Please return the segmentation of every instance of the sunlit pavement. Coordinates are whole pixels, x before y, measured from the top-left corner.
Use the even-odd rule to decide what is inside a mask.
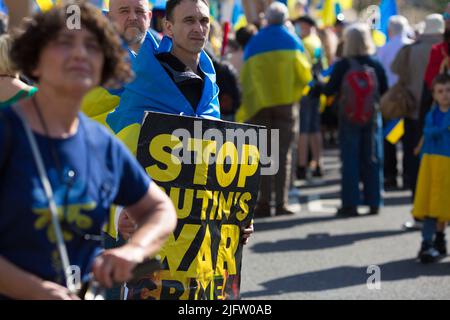
[[[242,273],[241,292],[243,299],[450,299],[450,258],[444,258],[438,263],[430,265],[421,265],[416,259],[420,242],[420,233],[416,231],[405,232],[402,228],[404,222],[411,219],[410,212],[412,207],[409,192],[402,189],[384,194],[385,206],[377,216],[368,216],[362,215],[368,208],[362,208],[361,217],[349,218],[337,218],[334,214],[339,204],[339,169],[338,152],[334,150],[327,150],[324,160],[325,179],[305,182],[296,181],[300,195],[291,199],[291,209],[297,210],[294,216],[257,219],[255,223],[255,233],[244,250]]]

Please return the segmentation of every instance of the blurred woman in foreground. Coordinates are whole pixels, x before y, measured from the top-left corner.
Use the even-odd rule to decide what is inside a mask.
[[[88,119],[79,112],[82,98],[91,88],[110,82],[123,82],[131,76],[130,67],[125,61],[126,54],[120,46],[120,40],[107,20],[97,8],[85,2],[74,1],[34,16],[26,26],[24,32],[15,39],[12,50],[12,60],[24,75],[36,82],[39,90],[36,95],[4,109],[0,121],[0,295],[15,299],[75,299],[75,294],[64,286],[67,275],[59,245],[57,228],[53,227],[49,206],[52,202],[44,191],[44,178],[38,174],[36,156],[32,151],[32,138],[27,139],[26,127],[30,127],[42,159],[44,169],[53,190],[53,199],[57,207],[58,218],[71,267],[79,268],[82,280],[92,269],[95,278],[105,287],[130,279],[134,267],[145,259],[156,254],[176,225],[176,213],[170,200],[151,180],[127,149],[99,125]],[[131,217],[138,222],[139,228],[126,245],[98,254],[101,249],[101,228],[107,220],[111,204],[123,205]],[[80,9],[80,27],[70,30],[66,23],[69,18],[67,7],[74,4]]]

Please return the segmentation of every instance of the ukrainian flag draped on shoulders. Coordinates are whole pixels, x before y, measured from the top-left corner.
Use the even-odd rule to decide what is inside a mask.
[[[111,129],[107,124],[106,119],[109,113],[113,112],[118,105],[119,105],[121,96],[125,89],[125,84],[120,88],[114,89],[110,89],[100,86],[93,89],[84,97],[81,106],[81,110],[90,118]],[[130,64],[133,71],[136,69],[136,58],[137,56],[134,52],[124,45],[124,48],[128,51],[129,55],[128,55]],[[158,45],[156,41],[149,31],[146,35],[146,41],[156,49]]]
[[[138,137],[145,110],[151,111],[215,119],[220,119],[220,110],[218,96],[219,90],[216,83],[216,75],[212,62],[205,52],[201,52],[199,63],[199,67],[205,76],[202,96],[195,111],[154,55],[159,53],[170,52],[172,47],[172,40],[164,36],[158,48],[149,39],[145,40],[135,61],[134,69],[135,75],[135,80],[126,85],[119,105],[114,111],[107,116],[106,122],[113,131],[130,149],[134,153],[136,152]]]
[[[438,111],[436,105],[427,115],[425,120],[424,135],[424,143],[421,151],[422,155],[415,196],[413,211],[413,215],[417,218],[426,218],[424,217],[436,218],[441,221],[450,221],[450,129],[450,110],[446,113],[440,125],[433,125],[435,115]]]
[[[109,89],[100,86],[93,89],[84,97],[81,105],[81,109],[87,116],[103,125],[110,130],[113,131],[107,122],[108,115],[114,111],[119,105],[122,95],[125,90],[125,83],[121,88],[115,89]],[[140,131],[140,125],[132,126],[120,133],[117,137],[124,142],[133,154],[136,154],[137,143]],[[117,218],[122,209],[112,205],[110,212],[110,217],[109,222],[105,227],[105,232],[113,239],[117,239]],[[134,73],[138,69],[137,64],[137,55],[129,48],[124,46],[129,54],[129,62]],[[157,42],[151,34],[150,32],[147,32],[145,40],[147,44],[147,48],[153,48],[152,52],[158,48]],[[140,52],[143,52],[142,47]]]
[[[305,55],[303,46],[300,39],[295,35],[288,31],[286,27],[279,25],[272,25],[262,29],[250,40],[245,49],[244,54],[244,64],[240,75],[243,93],[242,104],[237,113],[236,117],[238,121],[244,122],[249,120],[261,110],[269,107],[292,104],[300,100],[303,89],[312,78],[311,73],[311,67]]]

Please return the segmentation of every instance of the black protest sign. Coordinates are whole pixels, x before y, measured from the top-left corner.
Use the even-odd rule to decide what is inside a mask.
[[[260,167],[258,143],[260,127],[227,122],[151,112],[147,112],[141,130],[138,145],[137,156],[138,160],[152,178],[170,197],[177,211],[178,219],[177,227],[164,246],[160,253],[164,269],[145,278],[129,291],[129,299],[239,299],[240,277],[242,254],[242,230],[251,223],[258,193],[260,174]]]

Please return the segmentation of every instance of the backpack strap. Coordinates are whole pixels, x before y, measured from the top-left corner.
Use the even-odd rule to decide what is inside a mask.
[[[0,123],[2,123],[3,127],[3,132],[0,133],[2,137],[3,135],[4,141],[3,150],[1,150],[0,157],[0,176],[2,176],[7,166],[8,161],[12,151],[12,129],[9,117],[6,112],[2,111],[0,111]]]

